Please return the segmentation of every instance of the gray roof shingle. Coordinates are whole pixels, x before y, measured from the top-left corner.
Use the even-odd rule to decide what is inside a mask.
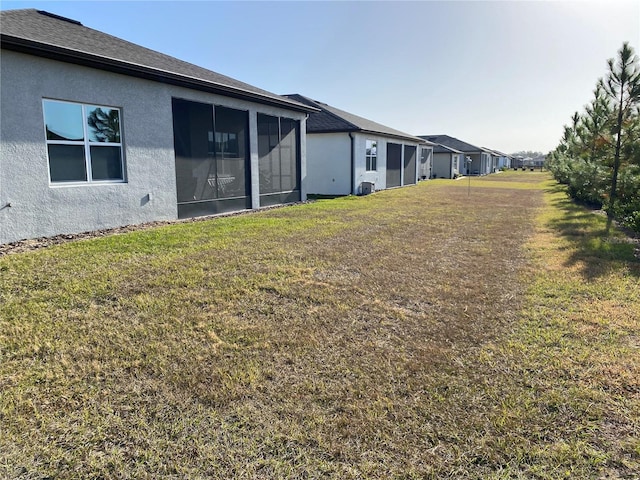
[[[452,153],[457,154],[464,153],[459,150],[443,145],[439,144],[435,144],[433,148],[433,152],[436,153]]]
[[[315,110],[292,100],[198,66],[141,46],[84,26],[79,22],[34,9],[0,11],[0,41],[3,49],[10,49],[69,62],[189,87],[197,89],[289,108],[293,110],[310,112]]]
[[[329,105],[298,94],[284,95],[291,99],[319,109],[319,112],[315,112],[310,114],[307,120],[307,133],[351,132],[360,131],[373,133],[425,143],[423,139],[364,118],[336,108]]]
[[[508,157],[510,158],[511,156],[500,151],[493,149],[488,149],[485,147],[484,146],[485,150],[489,150],[494,154],[498,156],[504,157]]]
[[[462,141],[456,138],[446,135],[421,135],[420,138],[449,147],[464,153],[471,153],[488,152],[488,150]]]

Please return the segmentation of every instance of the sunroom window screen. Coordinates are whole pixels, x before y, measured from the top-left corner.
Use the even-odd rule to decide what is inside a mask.
[[[416,178],[416,146],[404,145],[404,184],[407,185],[411,184],[415,184]]]
[[[386,179],[386,187],[393,187],[400,186],[401,178],[401,172],[402,144],[387,143],[387,156]]]
[[[276,117],[262,114],[257,115],[259,164],[260,172],[260,195],[270,194],[296,192],[300,191],[299,168],[300,163],[299,146],[299,122],[292,119]],[[285,201],[293,197],[287,195],[280,197]]]
[[[258,134],[259,168],[260,193],[262,194],[282,192],[280,150],[280,125],[279,118],[266,115],[258,114],[257,120]]]
[[[247,176],[249,172],[247,165],[249,157],[248,153],[248,115],[246,111],[241,111],[223,107],[215,107],[215,128],[216,180],[217,198],[228,198],[243,197],[248,195],[247,187],[249,183]]]
[[[281,128],[281,139],[280,143],[281,161],[281,187],[282,191],[292,191],[298,189],[297,142],[297,122],[286,118],[281,118],[280,122]]]
[[[174,145],[176,159],[176,175],[179,216],[195,216],[246,208],[250,207],[249,180],[248,112],[234,109],[178,99],[173,99]]]

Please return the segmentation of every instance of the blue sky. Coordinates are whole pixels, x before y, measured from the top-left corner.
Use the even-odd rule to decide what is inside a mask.
[[[640,1],[557,1],[335,2],[246,2],[10,1],[1,0],[0,9],[38,8],[81,21],[84,25],[179,58],[276,93],[298,93],[412,134],[448,134],[469,142],[510,153],[519,150],[550,151],[556,146],[571,115],[590,101],[597,79],[606,74],[606,59],[614,57],[624,41],[640,50]]]

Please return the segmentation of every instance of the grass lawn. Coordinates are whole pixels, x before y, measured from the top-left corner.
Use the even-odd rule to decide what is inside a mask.
[[[537,172],[507,172],[486,177],[460,181],[437,180],[367,196],[325,200],[247,215],[171,225],[0,257],[0,478],[337,478],[341,479],[482,478],[636,478],[640,469],[640,265],[631,242],[619,233],[604,238],[605,219],[572,204],[548,175]]]

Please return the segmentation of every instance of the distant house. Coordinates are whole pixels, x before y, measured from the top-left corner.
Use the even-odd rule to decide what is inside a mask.
[[[494,151],[498,154],[499,158],[498,168],[500,169],[505,168],[511,168],[512,160],[512,156],[501,152],[499,151]]]
[[[306,196],[306,116],[317,109],[180,60],[83,26],[81,23],[46,12],[30,9],[1,12],[1,42],[0,169],[0,244],[35,237],[78,232],[160,220],[182,218],[304,200]]]
[[[546,157],[545,155],[541,155],[533,158],[531,163],[533,164],[534,168],[538,168],[541,169],[543,168],[545,163]]]
[[[485,148],[485,150],[491,151],[492,157],[492,171],[497,171],[502,168],[511,168],[511,156],[494,149],[489,149]]]
[[[485,148],[478,147],[447,135],[420,135],[419,137],[433,143],[439,144],[461,152],[464,161],[460,161],[458,170],[460,174],[469,175],[485,175],[494,172],[494,165],[493,152]],[[470,162],[466,160],[470,158]]]
[[[500,154],[496,151],[495,150],[491,150],[491,160],[490,173],[494,173],[498,171],[499,169],[500,158]]]
[[[378,190],[414,184],[420,179],[430,178],[433,144],[427,141],[298,94],[285,95],[290,99],[316,109],[306,121],[307,143],[307,189],[309,194],[334,195],[363,194],[371,190]]]
[[[523,168],[525,165],[525,159],[526,158],[521,155],[519,155],[512,158],[511,166],[516,169]]]
[[[433,161],[432,178],[445,178],[452,179],[460,175],[460,170],[465,168],[463,164],[465,160],[463,152],[437,143],[433,148]]]

